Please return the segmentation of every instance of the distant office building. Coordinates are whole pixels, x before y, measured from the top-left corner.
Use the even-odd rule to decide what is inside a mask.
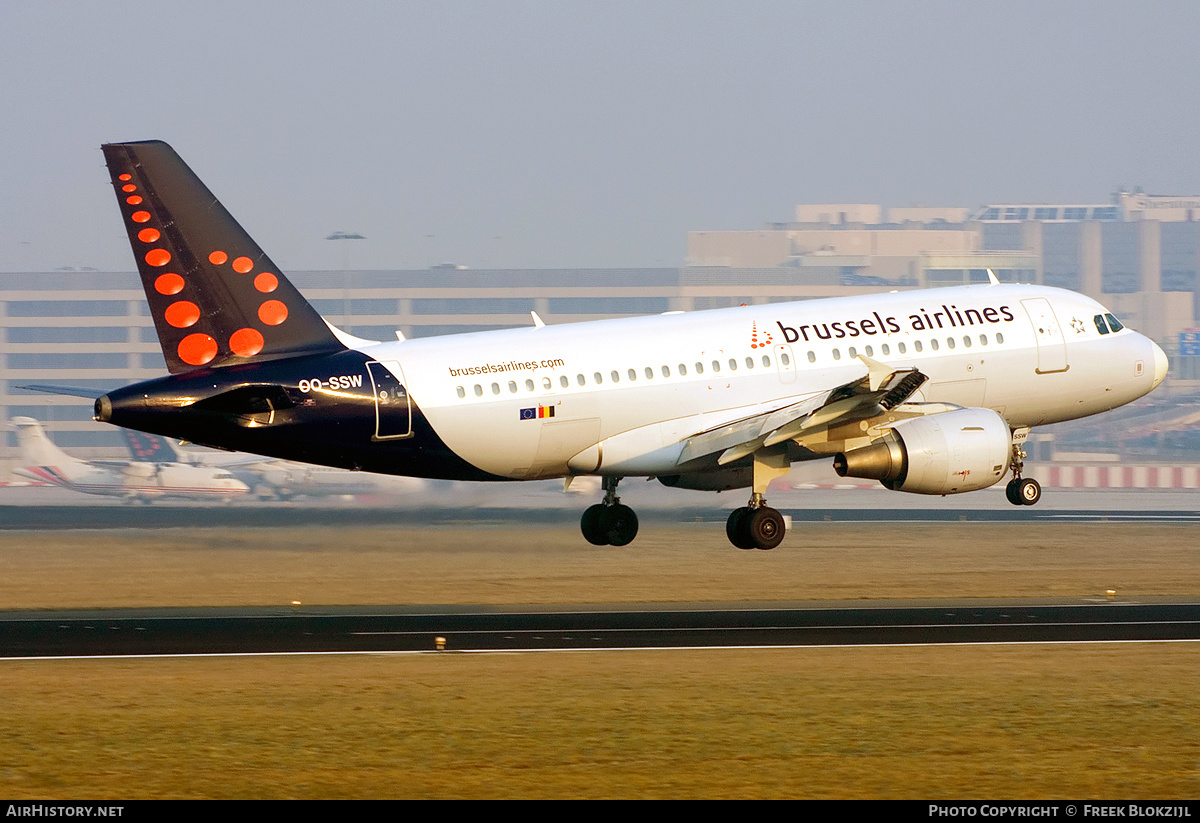
[[[753,231],[695,231],[688,234],[687,264],[694,267],[777,267],[795,269],[803,282],[912,288],[984,281],[989,268],[1002,280],[1041,283],[1083,292],[1110,306],[1123,320],[1172,348],[1180,332],[1195,326],[1194,307],[1200,284],[1200,197],[1177,197],[1118,192],[1109,204],[990,204],[971,214],[964,208],[885,209],[873,204],[797,205],[795,223],[774,223]]]

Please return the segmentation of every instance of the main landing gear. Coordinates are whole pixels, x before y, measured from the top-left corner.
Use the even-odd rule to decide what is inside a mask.
[[[1006,486],[1006,496],[1009,502],[1015,505],[1033,506],[1040,501],[1042,494],[1040,484],[1034,478],[1022,478],[1023,460],[1026,454],[1019,445],[1014,444],[1012,462],[1014,477]]]
[[[638,518],[631,508],[620,503],[620,498],[616,496],[616,488],[622,478],[605,476],[602,481],[605,492],[605,502],[588,507],[583,514],[581,520],[581,531],[586,540],[593,545],[625,546],[632,542],[638,531]]]
[[[754,493],[748,506],[735,509],[730,513],[726,527],[727,537],[735,547],[746,550],[755,549],[770,550],[781,544],[786,532],[786,525],[782,515],[777,510],[766,506],[762,494]]]
[[[788,473],[790,465],[785,446],[757,450],[753,455],[753,471],[752,494],[747,506],[736,509],[730,513],[726,527],[727,537],[735,547],[746,550],[755,549],[768,550],[776,548],[783,541],[786,531],[786,525],[783,517],[777,510],[766,506],[765,494],[770,481]]]

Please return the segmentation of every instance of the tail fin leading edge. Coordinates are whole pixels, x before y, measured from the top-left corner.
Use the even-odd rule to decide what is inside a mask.
[[[102,145],[103,150],[164,355],[171,373],[238,364],[258,359],[345,349],[324,321],[169,145],[160,140]]]

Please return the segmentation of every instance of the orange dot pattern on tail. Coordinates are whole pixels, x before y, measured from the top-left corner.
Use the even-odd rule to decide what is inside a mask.
[[[271,326],[277,326],[282,324],[287,318],[288,314],[288,310],[285,304],[277,300],[268,300],[261,305],[258,311],[259,319],[264,323]]]
[[[172,296],[181,292],[185,285],[184,279],[179,275],[175,273],[164,273],[155,279],[155,288],[158,293],[168,296]]]
[[[242,328],[232,334],[229,342],[231,351],[241,356],[249,357],[259,353],[262,349],[264,344],[263,335],[255,329],[247,328]]]
[[[161,267],[167,265],[171,259],[171,253],[165,249],[157,248],[147,252],[144,258],[147,264],[156,267]]]
[[[193,333],[184,338],[179,344],[178,351],[181,360],[189,365],[201,366],[213,361],[218,351],[217,343],[211,336],[201,333]]]
[[[156,189],[134,170],[114,174],[114,185],[122,202],[130,239],[146,246],[139,253],[152,311],[156,316],[164,350],[173,350],[179,361],[193,367],[219,363],[230,356],[247,358],[263,353],[273,329],[287,322],[291,311],[280,295],[281,277],[273,271],[256,271],[258,260],[271,266],[261,252],[211,244],[207,250],[195,249],[199,260],[185,247],[177,247],[181,237],[167,231],[168,224],[158,212]],[[239,320],[213,310],[203,290],[196,290],[209,275],[205,270],[210,266],[218,269],[215,275],[236,287],[239,281],[259,298],[245,308],[254,313]],[[145,267],[164,270],[162,274],[149,273]]]
[[[165,318],[169,324],[177,328],[185,328],[194,325],[200,318],[200,309],[195,303],[188,301],[177,301],[168,306],[165,312]]]

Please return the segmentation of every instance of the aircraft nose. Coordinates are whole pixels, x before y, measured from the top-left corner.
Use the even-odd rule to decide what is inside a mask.
[[[1169,362],[1165,353],[1162,348],[1152,341],[1154,361],[1154,379],[1153,386],[1156,387],[1165,379],[1169,366]]]

